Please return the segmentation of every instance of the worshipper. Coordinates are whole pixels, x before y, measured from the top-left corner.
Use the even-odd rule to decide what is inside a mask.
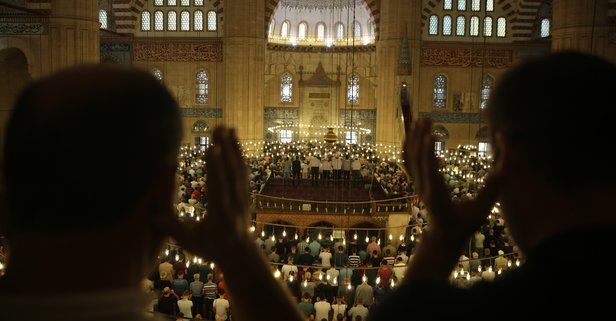
[[[319,256],[321,248],[321,244],[315,238],[308,246],[308,247],[310,250],[310,254],[315,258]]]
[[[355,304],[350,310],[349,308],[348,314],[352,319],[353,320],[365,320],[368,316],[369,311],[368,310],[364,304],[365,301],[358,299]]]
[[[340,179],[342,177],[340,177],[342,165],[342,161],[340,158],[340,156],[337,156],[333,158],[332,162],[333,178],[336,180]]]
[[[177,301],[178,308],[183,317],[188,318],[192,318],[192,311],[193,303],[190,299],[190,292],[186,290],[183,294],[182,299]]]
[[[171,282],[174,278],[174,271],[173,264],[170,263],[171,258],[166,258],[159,266],[159,274],[162,276],[164,274],[166,279]]]
[[[360,257],[357,253],[357,248],[354,246],[351,251],[352,254],[348,256],[348,263],[349,267],[354,268],[360,267],[359,266],[361,262],[362,261]]]
[[[310,163],[309,161],[310,169],[310,178],[313,182],[313,184],[315,184],[319,177],[319,172],[321,165],[321,161],[316,155],[312,155],[310,158]]]
[[[181,273],[178,273],[177,278],[173,280],[172,285],[172,289],[175,293],[179,293],[182,294],[189,289],[189,285],[187,281],[184,277],[185,277],[183,272],[179,272]]]
[[[374,291],[373,287],[369,284],[367,278],[364,278],[361,284],[356,287],[355,292],[355,297],[354,302],[359,305],[364,304],[369,306],[372,304],[374,296]]]
[[[377,238],[376,236],[372,236],[371,238],[371,242],[367,245],[366,252],[372,254],[376,251],[376,255],[377,257],[381,255],[381,248],[379,244],[377,242]]]
[[[304,293],[304,294],[301,299],[301,302],[298,303],[298,307],[299,309],[302,313],[305,318],[303,319],[312,319],[312,317],[315,313],[315,309],[313,305],[312,303],[311,305],[311,295],[308,293]]]
[[[203,285],[204,307],[204,316],[209,319],[209,318],[213,317],[213,304],[217,297],[218,293],[218,286],[213,281],[213,275],[208,273],[207,278],[207,282]]]
[[[329,320],[329,316],[331,309],[331,305],[327,300],[327,298],[322,298],[318,296],[317,296],[315,304],[314,302],[315,320]]]
[[[339,245],[338,247],[337,245],[337,250],[334,254],[334,266],[337,267],[342,267],[346,262],[347,264],[348,255],[345,251],[343,245]]]
[[[177,306],[178,298],[177,294],[170,289],[167,287],[163,289],[163,295],[159,298],[157,306],[157,312],[169,315],[175,315],[177,310]]]
[[[330,178],[331,171],[333,170],[331,159],[325,159],[322,164],[322,179],[325,180],[329,180]]]
[[[355,301],[355,287],[351,284],[351,280],[349,278],[345,278],[339,287],[338,290],[337,296],[343,298],[345,302],[349,303],[350,304]]]
[[[515,317],[504,314],[502,302],[515,305],[517,313],[553,319],[582,315],[588,319],[598,319],[611,310],[611,297],[604,294],[613,290],[616,285],[614,278],[590,281],[586,278],[572,278],[570,269],[563,268],[563,264],[580,267],[610,251],[616,241],[616,216],[613,211],[614,173],[603,169],[598,160],[583,153],[571,152],[571,146],[583,146],[589,150],[612,144],[616,135],[610,127],[616,113],[613,96],[616,91],[616,66],[599,58],[574,52],[560,52],[520,63],[504,75],[492,90],[486,111],[491,133],[495,162],[483,188],[474,199],[452,202],[434,156],[434,139],[431,133],[432,122],[420,119],[407,129],[407,138],[404,145],[404,164],[415,180],[416,191],[423,200],[430,214],[430,229],[424,233],[403,282],[392,295],[373,311],[372,320],[391,320],[413,310],[413,320],[475,319],[481,316],[503,316],[509,320]],[[458,289],[446,282],[461,252],[475,231],[481,227],[498,198],[510,234],[526,257],[526,264],[490,282],[478,282],[466,289]],[[579,112],[580,108],[592,108],[592,115]],[[571,168],[584,168],[580,172]]]
[[[287,157],[285,160],[284,164],[283,177],[284,180],[291,178],[292,168],[292,161]]]
[[[396,278],[397,282],[399,282],[403,279],[407,269],[407,264],[406,264],[401,256],[396,257],[396,262],[394,265],[393,269],[394,275]]]
[[[320,254],[319,252],[319,257],[321,261],[321,266],[326,267],[331,267],[331,263],[332,255],[329,250],[329,247],[324,247],[325,248],[322,248]]]
[[[378,270],[378,275],[380,279],[380,280],[379,284],[383,284],[388,287],[391,277],[392,277],[394,272],[386,259],[381,260],[380,268]]]
[[[503,270],[507,269],[508,265],[507,267],[508,260],[504,257],[504,251],[500,250],[498,252],[498,258],[497,256],[494,260],[494,266],[497,271],[499,270]]]
[[[297,156],[293,162],[292,165],[293,178],[293,182],[294,186],[295,184],[300,185],[301,181],[301,178],[302,164],[299,158],[299,156]]]
[[[275,247],[271,247],[271,252],[268,256],[268,260],[271,262],[275,263],[279,263],[280,261],[280,256],[277,252],[277,248],[274,246]]]
[[[11,249],[10,262],[0,283],[0,320],[95,320],[134,321],[152,319],[144,314],[149,300],[141,288],[142,281],[155,266],[156,258],[169,236],[194,255],[213,260],[224,269],[237,307],[235,313],[240,320],[266,320],[274,311],[281,320],[300,321],[300,313],[294,305],[280,305],[289,295],[273,278],[270,270],[248,233],[248,226],[238,226],[239,221],[247,225],[250,205],[248,176],[234,131],[223,128],[215,128],[207,155],[208,184],[218,187],[209,190],[208,216],[199,223],[187,225],[178,221],[173,207],[178,153],[183,132],[180,109],[166,87],[146,71],[105,64],[68,69],[33,80],[16,100],[4,137],[3,167],[6,208],[0,211],[3,232]],[[46,192],[37,194],[37,202],[30,202],[32,183]],[[40,262],[71,262],[68,270],[65,264],[47,264],[44,273],[40,273]],[[268,296],[256,295],[247,289],[246,284]],[[42,159],[46,170],[32,171],[41,166]],[[243,255],[227,255],[236,251]],[[248,261],[251,268],[245,269]]]
[[[154,290],[156,290],[157,294],[161,296],[163,289],[167,287],[171,288],[172,287],[172,283],[168,280],[167,275],[168,271],[163,271],[161,272],[160,273],[160,278],[154,282]]]
[[[384,253],[384,257],[382,258],[388,262],[386,263],[390,266],[393,266],[395,262],[396,258],[393,255],[394,252],[390,249],[389,248],[385,248]]]
[[[304,252],[301,256],[300,254],[297,264],[301,266],[307,266],[312,265],[315,259],[315,257],[311,254],[311,250],[310,247],[306,247],[304,248]]]
[[[295,276],[296,275],[298,274],[298,268],[292,263],[294,263],[294,259],[291,255],[288,259],[287,264],[284,264],[281,269],[281,272],[283,276],[284,280],[288,280],[289,278],[290,273],[293,272]]]
[[[225,296],[225,292],[224,291],[219,294],[221,294],[219,298],[215,299],[213,303],[213,311],[215,315],[215,320],[227,320],[229,317],[230,304],[229,303]]]
[[[342,161],[341,171],[343,180],[344,179],[350,179],[351,163],[351,162],[348,155],[344,157],[344,158]]]
[[[203,314],[203,304],[204,302],[203,297],[204,283],[200,281],[200,274],[193,274],[193,281],[189,285],[189,289],[190,295],[196,314]]]
[[[346,315],[347,305],[343,297],[337,296],[339,297],[336,297],[332,305],[331,304],[331,309],[333,313],[333,317],[334,316],[342,315],[343,317]]]

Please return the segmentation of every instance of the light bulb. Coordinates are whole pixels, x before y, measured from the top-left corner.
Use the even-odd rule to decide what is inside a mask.
[[[296,233],[294,237],[295,240],[298,240],[298,234]]]
[[[323,275],[321,274],[319,274],[319,278],[318,276],[319,280],[321,280],[323,279]]]
[[[294,281],[294,277],[295,276],[291,275],[289,277],[289,282],[293,283],[292,282]]]
[[[453,277],[454,279],[458,277],[458,271],[454,271]]]
[[[390,282],[390,286],[392,289],[395,285],[394,279],[392,278]]]
[[[200,257],[198,260],[199,265],[200,264],[204,263],[203,262],[203,261]]]
[[[404,240],[404,236],[402,235],[399,236],[399,241],[403,242],[402,241]]]
[[[275,241],[275,236],[273,233],[271,239],[273,241]]]
[[[276,269],[274,273],[274,277],[277,278],[279,278],[281,274],[280,270]]]
[[[333,285],[337,285],[337,278],[334,278],[333,283]]]
[[[365,241],[367,243],[369,243],[369,239],[368,236],[366,236]]]
[[[287,233],[286,235],[286,230],[283,230],[282,236],[285,237],[286,237]]]
[[[482,268],[480,264],[477,269],[479,271],[477,272],[482,272]]]
[[[213,270],[215,266],[214,262],[211,262],[210,264],[210,268]]]
[[[502,271],[502,269],[499,269],[498,271],[498,275],[501,275]]]
[[[318,239],[321,240],[322,238],[322,236],[320,232],[318,235]]]
[[[310,237],[308,237],[310,236],[306,237],[306,243],[309,243],[310,241]]]
[[[330,279],[330,275],[328,275],[330,274],[326,275],[326,280],[329,281]]]
[[[179,261],[179,255],[176,254],[175,257],[175,261]]]
[[[303,283],[303,287],[307,287],[307,281],[306,279]]]
[[[381,279],[382,278],[378,277],[376,279],[376,284],[380,284],[381,283]]]
[[[521,266],[520,265],[520,261],[521,260],[517,259],[515,264],[516,264],[517,267]]]
[[[263,230],[261,233],[261,237],[265,237],[265,233]]]
[[[354,235],[354,240],[357,240],[358,238],[358,236],[356,232]]]
[[[256,229],[257,228],[253,225],[249,228],[250,232],[254,232]]]
[[[367,282],[367,278],[364,274],[364,276],[362,276],[362,282]]]
[[[198,259],[196,256],[193,258],[193,263],[197,263]]]
[[[348,284],[347,287],[348,290],[351,290],[352,289],[352,285],[350,284]]]
[[[415,240],[414,234],[413,236],[412,234],[410,240],[414,242]]]
[[[165,251],[165,255],[168,256],[169,254],[169,249],[166,249]]]
[[[393,235],[391,234],[389,234],[389,240],[392,241],[393,239]]]

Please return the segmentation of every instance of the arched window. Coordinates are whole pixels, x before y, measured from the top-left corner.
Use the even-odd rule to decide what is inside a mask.
[[[215,11],[211,10],[207,12],[207,30],[210,31],[216,31],[217,29],[217,15]]]
[[[292,141],[293,131],[291,130],[285,129],[287,130],[280,130],[279,133],[279,139],[280,143],[291,143]]]
[[[445,35],[451,35],[452,33],[452,17],[449,15],[445,15],[443,18],[442,34]]]
[[[489,37],[493,36],[492,35],[493,30],[492,25],[492,17],[487,16],[487,17],[484,18],[484,28],[483,35]]]
[[[164,15],[162,11],[155,11],[154,16],[154,28],[156,31],[160,31],[164,30]]]
[[[163,74],[161,70],[157,68],[155,68],[151,70],[152,75],[159,81],[162,82],[163,78]]]
[[[340,41],[344,39],[345,34],[345,30],[344,25],[340,22],[337,23],[336,32],[336,39]]]
[[[155,0],[154,3],[155,6],[163,6],[164,4],[164,0]]]
[[[103,29],[107,29],[108,27],[107,11],[101,9],[100,11],[99,9],[99,18],[100,28]]]
[[[494,0],[486,0],[486,11],[489,12],[493,12],[494,10]]]
[[[144,31],[150,31],[151,29],[151,16],[149,11],[143,11],[141,15],[141,30]]]
[[[197,6],[203,6],[204,4],[204,0],[194,0],[194,5]]]
[[[209,88],[209,80],[207,72],[204,70],[199,70],[196,75],[196,104],[205,104],[208,102]]]
[[[480,11],[480,0],[472,0],[471,9],[473,11]]]
[[[443,9],[446,10],[451,10],[452,8],[452,4],[453,0],[444,0],[443,3]]]
[[[546,18],[541,20],[540,31],[540,35],[542,38],[549,37],[551,33],[550,27],[551,23],[550,19]]]
[[[187,11],[182,11],[181,14],[181,20],[180,27],[181,31],[190,31],[190,13]]]
[[[457,5],[457,9],[460,11],[466,11],[466,0],[458,0]]]
[[[308,28],[308,26],[306,22],[301,22],[298,26],[298,33],[297,35],[299,40],[305,40],[307,36]]]
[[[456,30],[456,35],[459,36],[464,36],[465,34],[465,27],[466,17],[464,16],[459,16],[457,17]]]
[[[472,36],[478,36],[479,34],[479,17],[475,16],[472,16],[470,20],[470,29],[469,34]]]
[[[317,34],[316,34],[318,42],[319,41],[324,41],[326,36],[325,34],[325,30],[326,30],[325,26],[323,23],[319,23],[317,26]]]
[[[438,21],[439,19],[437,15],[431,15],[429,21],[429,35],[437,35],[438,33]]]
[[[272,36],[275,28],[275,19],[272,19],[269,25],[268,31],[268,35],[271,36]]]
[[[282,24],[280,34],[281,38],[288,38],[289,34],[289,23],[288,21],[284,21]]]
[[[353,74],[348,78],[347,87],[347,99],[348,103],[354,104],[358,103],[359,99],[359,91],[360,87],[359,78],[357,75]]]
[[[292,102],[292,77],[290,73],[286,72],[281,76],[280,89],[280,101],[284,103],[288,103]]]
[[[368,19],[367,22],[366,27],[367,25],[367,30],[366,34],[369,36],[374,36],[374,25],[372,19]]]
[[[167,14],[167,30],[172,31],[176,31],[177,29],[177,13],[174,11],[169,11]]]
[[[362,32],[360,23],[357,20],[356,22],[355,20],[353,29],[353,34],[355,39],[360,39],[362,36]]]
[[[203,12],[200,10],[196,10],[194,13],[194,30],[197,31],[203,31]]]
[[[487,106],[487,102],[489,98],[490,94],[492,88],[494,83],[494,79],[493,77],[489,75],[485,75],[482,81],[481,98],[480,109],[485,109]]]
[[[434,109],[446,109],[447,91],[447,79],[444,75],[440,74],[435,76],[434,81]]]
[[[434,148],[435,150],[435,154],[440,155],[445,152],[445,142],[450,136],[448,130],[442,125],[438,124],[434,126],[433,125],[432,135],[434,136],[435,142]]]
[[[176,6],[177,4],[177,0],[167,0],[167,5],[170,6]]]
[[[506,23],[507,25],[506,18],[504,17],[499,17],[497,20],[497,37],[505,37],[506,35]]]
[[[189,6],[190,4],[190,0],[180,0],[180,5],[183,6]]]

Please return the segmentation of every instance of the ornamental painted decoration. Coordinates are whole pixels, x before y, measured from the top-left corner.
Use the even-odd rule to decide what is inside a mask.
[[[184,62],[195,61],[218,62],[222,62],[223,58],[222,46],[222,42],[173,42],[151,41],[136,41],[133,45],[133,57],[134,61],[175,61]]]
[[[510,68],[513,62],[513,51],[510,49],[488,49],[465,47],[448,48],[438,47],[424,47],[421,51],[421,64],[425,66],[456,67],[478,67],[482,66],[494,68]]]
[[[0,35],[13,35],[34,34],[45,34],[46,32],[45,24],[41,23],[0,23]]]

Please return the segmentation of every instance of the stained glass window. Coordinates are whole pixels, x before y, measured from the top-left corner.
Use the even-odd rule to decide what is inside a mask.
[[[354,24],[354,30],[353,34],[355,39],[360,39],[362,36],[362,32],[360,23],[357,21],[355,21]]]
[[[445,15],[443,18],[443,27],[442,34],[445,35],[451,35],[452,33],[452,17],[448,15]]]
[[[99,9],[99,18],[100,28],[104,29],[108,29],[107,11],[101,9],[100,11]]]
[[[359,78],[358,76],[353,74],[348,78],[347,87],[347,99],[348,103],[355,104],[359,102],[359,91],[360,87]]]
[[[207,30],[210,31],[216,31],[217,29],[217,15],[215,11],[211,10],[207,12]]]
[[[322,41],[326,40],[325,39],[325,25],[321,23],[317,25],[317,40]]]
[[[470,20],[470,29],[469,34],[472,36],[478,36],[479,34],[479,18],[476,16],[472,16]]]
[[[490,147],[489,143],[485,142],[479,142],[478,145],[478,156],[481,157],[487,157],[489,153]]]
[[[492,18],[488,16],[484,18],[484,30],[483,35],[486,36],[491,37],[492,35],[493,30],[492,25]]]
[[[276,22],[274,21],[276,20],[272,19],[269,25],[268,34],[270,36],[272,36],[274,31]]]
[[[493,86],[494,82],[494,78],[489,75],[485,75],[482,81],[481,98],[480,109],[485,109],[487,106],[487,102],[489,98],[492,86]]]
[[[181,31],[190,31],[190,13],[187,11],[182,11],[181,14]]]
[[[443,75],[437,75],[434,80],[434,109],[446,109],[447,89],[447,78]]]
[[[194,30],[197,31],[203,31],[203,12],[200,10],[198,10],[194,12]]]
[[[288,21],[284,21],[281,27],[280,36],[283,38],[288,38],[289,32],[289,23]]]
[[[155,6],[160,6],[164,5],[164,0],[155,0],[154,3]]]
[[[431,15],[429,21],[429,35],[437,35],[438,33],[438,16],[436,15]]]
[[[196,73],[196,104],[205,104],[208,102],[209,86],[208,75],[206,71],[201,70]]]
[[[170,6],[176,6],[177,4],[177,0],[167,0],[167,5]]]
[[[497,37],[505,37],[506,35],[506,27],[507,21],[506,23],[506,18],[502,17],[499,17],[497,20]]]
[[[280,130],[279,135],[279,139],[281,143],[290,143],[292,140],[292,130]]]
[[[440,155],[444,153],[445,151],[445,145],[444,141],[435,141],[435,147],[434,145],[435,153],[436,155]]]
[[[465,11],[466,9],[466,0],[458,0],[457,7],[457,9],[461,11]]]
[[[345,140],[347,144],[352,144],[350,145],[357,144],[357,132],[353,131],[346,131],[345,134]]]
[[[156,11],[154,14],[154,27],[156,31],[160,31],[164,30],[164,19],[163,12],[161,11]]]
[[[490,12],[494,11],[494,0],[486,0],[486,11]]]
[[[453,0],[444,0],[443,2],[443,6],[444,10],[451,10],[452,8],[452,4]]]
[[[150,31],[151,29],[151,19],[150,12],[146,11],[143,11],[141,15],[141,30],[144,31]]]
[[[298,39],[300,40],[304,40],[306,39],[307,29],[307,23],[303,22],[301,22],[298,27]]]
[[[190,6],[190,0],[180,0],[180,5],[183,6]]]
[[[204,4],[204,0],[194,0],[194,5],[197,6],[203,6]]]
[[[343,24],[339,22],[337,25],[336,32],[336,36],[337,40],[343,40],[344,38],[344,33],[345,29]]]
[[[163,74],[161,70],[157,68],[155,68],[151,70],[152,75],[158,80],[162,82],[163,78]]]
[[[177,29],[177,13],[174,11],[169,11],[167,14],[167,30],[172,31],[176,31]]]
[[[292,102],[292,77],[290,73],[286,72],[281,77],[280,93],[281,97],[281,102],[285,103],[289,103]]]
[[[459,16],[457,17],[456,30],[456,35],[459,36],[464,36],[465,34],[465,27],[466,17],[464,16]]]
[[[474,11],[480,11],[480,0],[472,0],[471,10]]]
[[[540,36],[543,38],[551,36],[550,35],[550,27],[551,21],[548,19],[546,18],[541,20],[540,32]]]

